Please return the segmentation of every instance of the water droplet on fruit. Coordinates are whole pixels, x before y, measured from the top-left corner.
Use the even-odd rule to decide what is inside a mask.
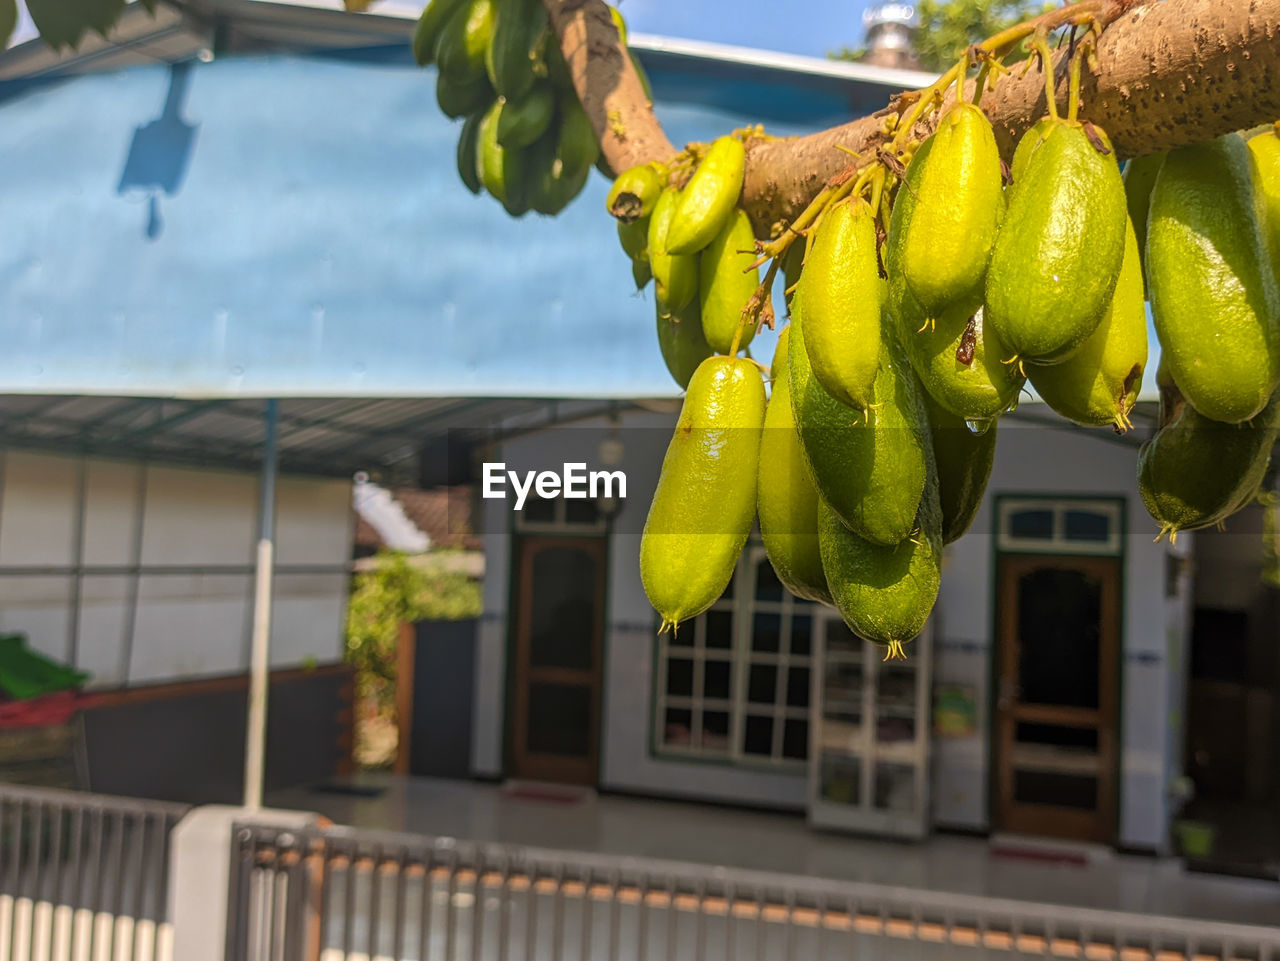
[[[1020,395],[1015,395],[1009,404],[1004,413],[1012,413],[1016,411],[1019,405]]]
[[[992,419],[965,419],[966,426],[971,433],[979,436],[985,434],[990,428],[992,424]]]

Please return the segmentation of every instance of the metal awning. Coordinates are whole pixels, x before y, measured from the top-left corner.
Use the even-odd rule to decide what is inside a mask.
[[[284,472],[348,478],[360,470],[387,484],[418,484],[423,452],[480,447],[526,431],[578,421],[635,406],[629,403],[598,401],[557,401],[503,398],[402,399],[309,398],[280,400],[277,405],[277,446],[280,469]],[[0,447],[160,461],[195,466],[257,470],[262,464],[266,429],[263,400],[246,398],[197,400],[131,397],[0,395]],[[648,403],[649,409],[674,409],[670,401]]]

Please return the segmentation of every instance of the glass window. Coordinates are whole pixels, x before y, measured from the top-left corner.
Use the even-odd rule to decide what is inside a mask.
[[[1009,532],[1011,537],[1022,539],[1051,539],[1053,535],[1053,511],[1046,509],[1029,509],[1015,512],[1010,515],[1009,524]]]
[[[678,634],[664,632],[657,639],[658,663],[655,681],[654,740],[659,752],[800,769],[807,758],[815,603],[793,598],[780,584],[761,546],[753,541],[744,552],[732,583],[712,608],[700,617],[681,625]]]
[[[1115,555],[1120,553],[1121,544],[1120,535],[1122,502],[1119,498],[1090,500],[1050,500],[1005,497],[1000,500],[998,536],[1002,551]]]
[[[1064,512],[1064,537],[1069,540],[1104,542],[1110,537],[1111,518],[1103,513],[1081,509],[1069,509]]]

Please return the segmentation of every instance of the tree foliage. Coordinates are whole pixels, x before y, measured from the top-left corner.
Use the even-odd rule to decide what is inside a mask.
[[[920,0],[916,5],[918,24],[914,33],[914,49],[921,66],[924,70],[939,71],[947,69],[957,61],[964,49],[1023,21],[1053,4],[1036,3],[1032,0]],[[845,47],[828,55],[833,59],[855,61],[862,59],[866,49]],[[1009,61],[1020,59],[1020,54],[1016,51]]]
[[[477,616],[481,610],[481,590],[478,583],[463,573],[446,570],[442,564],[418,565],[402,552],[384,551],[378,555],[376,568],[356,575],[348,606],[346,626],[346,659],[356,667],[362,694],[386,702],[393,698],[396,675],[396,650],[401,623],[425,620],[454,620]],[[438,552],[430,557],[443,558],[446,552]]]

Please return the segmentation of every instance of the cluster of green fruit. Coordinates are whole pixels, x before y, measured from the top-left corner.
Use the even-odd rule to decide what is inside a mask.
[[[1027,379],[1051,408],[1078,424],[1128,429],[1148,357],[1144,289],[1149,289],[1169,374],[1185,398],[1141,454],[1141,489],[1151,511],[1167,533],[1218,522],[1256,495],[1280,422],[1280,309],[1269,251],[1280,253],[1280,214],[1267,218],[1262,201],[1280,202],[1280,151],[1273,131],[1250,145],[1238,134],[1162,156],[1152,188],[1152,160],[1133,165],[1127,185],[1103,130],[1053,113],[1023,135],[1010,167],[1003,166],[989,120],[978,106],[958,101],[901,167],[878,157],[829,185],[814,216],[791,226],[805,237],[783,254],[791,318],[774,356],[768,400],[758,364],[738,354],[751,340],[776,264],[759,287],[758,268],[766,259],[738,202],[745,167],[742,142],[726,136],[669,168],[649,164],[621,174],[607,200],[640,286],[654,278],[661,354],[686,395],[642,537],[641,570],[644,587],[667,628],[705,611],[724,591],[755,518],[778,578],[796,595],[835,604],[852,630],[898,655],[923,626],[938,595],[942,549],[971,526],[991,472],[998,417],[1014,407]]]
[[[435,64],[438,71],[436,94],[440,109],[450,118],[465,118],[456,148],[459,177],[474,194],[486,189],[513,216],[519,217],[531,210],[553,216],[579,194],[599,156],[598,142],[572,84],[569,71],[540,0],[431,0],[420,17],[413,38],[413,53],[419,65]],[[614,21],[625,44],[625,25],[615,9]]]

